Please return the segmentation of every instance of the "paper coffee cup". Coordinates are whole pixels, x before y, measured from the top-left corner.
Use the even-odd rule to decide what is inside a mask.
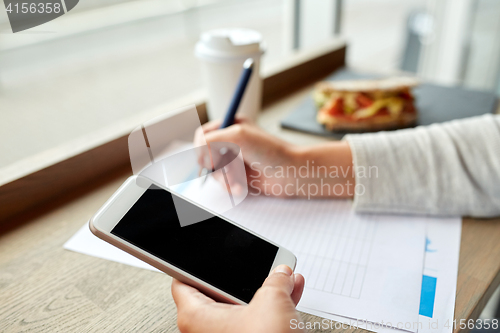
[[[204,84],[208,92],[207,109],[209,120],[224,118],[240,77],[244,61],[248,58],[254,59],[254,67],[252,75],[238,110],[238,114],[243,115],[251,119],[255,119],[261,108],[262,96],[262,82],[259,71],[261,57],[264,52],[262,37],[259,32],[247,29],[218,29],[204,32],[195,48],[195,54],[202,62],[202,73]]]

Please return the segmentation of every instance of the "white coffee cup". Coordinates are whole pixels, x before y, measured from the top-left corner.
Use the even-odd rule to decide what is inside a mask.
[[[252,75],[238,110],[238,114],[254,120],[257,116],[261,108],[262,96],[262,80],[259,73],[260,59],[264,51],[261,33],[253,30],[252,29],[221,29],[211,30],[203,33],[195,48],[195,54],[202,62],[202,74],[205,86],[208,92],[207,109],[209,120],[224,118],[241,74],[244,61],[250,57],[255,61]]]

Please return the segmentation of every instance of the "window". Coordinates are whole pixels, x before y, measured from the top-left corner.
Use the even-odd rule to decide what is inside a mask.
[[[427,0],[408,0],[404,1],[392,0],[350,0],[344,2],[342,33],[348,41],[349,45],[347,59],[350,66],[368,71],[383,72],[393,72],[400,69],[406,40],[407,21],[412,12],[422,8],[426,5]]]
[[[470,31],[466,36],[466,47],[464,51],[464,65],[462,77],[464,85],[472,88],[481,89],[496,89],[500,96],[500,2],[493,0],[478,0],[473,3],[473,9],[471,12],[471,26]]]
[[[261,31],[268,47],[262,63],[264,69],[280,63],[293,52],[316,47],[340,36],[348,41],[347,64],[366,71],[390,72],[402,69],[413,71],[424,78],[439,82],[485,89],[500,89],[500,74],[498,21],[499,5],[497,0],[184,0],[81,0],[75,8],[64,16],[40,26],[15,34],[11,34],[4,6],[0,11],[0,135],[1,142],[0,171],[7,167],[18,168],[16,163],[38,160],[64,144],[70,150],[74,141],[87,142],[89,135],[101,136],[101,140],[111,140],[110,127],[131,119],[141,123],[146,111],[154,109],[168,101],[200,91],[202,87],[199,64],[193,53],[194,46],[202,31],[223,27],[241,27]],[[418,17],[417,24],[411,18]]]
[[[268,47],[263,61],[263,67],[278,63],[292,51],[287,45],[291,29],[285,25],[293,23],[288,17],[294,0],[82,0],[73,10],[55,20],[34,28],[15,34],[11,34],[5,10],[0,15],[0,114],[0,135],[1,141],[0,168],[41,155],[75,140],[83,140],[91,133],[101,132],[125,119],[133,118],[170,100],[202,88],[198,60],[193,56],[194,46],[202,31],[220,27],[244,27],[261,31]],[[328,30],[327,38],[333,37],[333,30]]]

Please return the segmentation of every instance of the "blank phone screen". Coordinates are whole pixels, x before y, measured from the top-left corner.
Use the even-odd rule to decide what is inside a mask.
[[[277,253],[278,247],[216,216],[188,226],[181,227],[178,218],[171,193],[164,190],[149,188],[137,201],[113,229],[111,233],[155,256],[221,290],[243,301],[248,303],[268,275]],[[192,210],[202,209],[192,204]]]

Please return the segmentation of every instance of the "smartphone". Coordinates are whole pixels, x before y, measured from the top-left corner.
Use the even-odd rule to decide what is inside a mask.
[[[229,220],[210,211],[212,217],[200,222],[181,227],[174,202],[180,200],[194,211],[204,208],[177,194],[161,188],[156,184],[142,177],[132,176],[120,187],[89,221],[90,230],[98,237],[142,260],[171,276],[196,288],[215,300],[235,304],[247,304],[272,270],[282,263],[295,270],[296,257],[288,250]]]

